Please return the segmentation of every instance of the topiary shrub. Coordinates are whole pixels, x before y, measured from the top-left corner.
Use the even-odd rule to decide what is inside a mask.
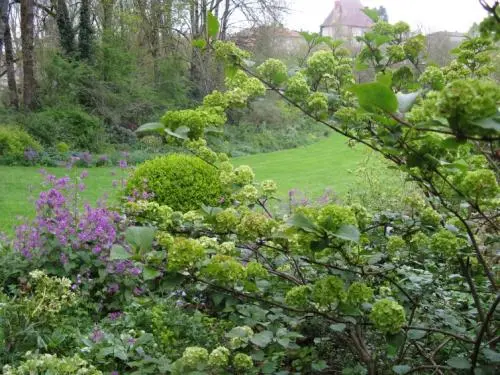
[[[25,161],[27,157],[31,157],[30,155],[39,153],[42,149],[39,143],[23,130],[15,126],[0,126],[0,159],[7,164]],[[24,154],[28,152],[28,155]]]
[[[134,191],[153,193],[152,199],[160,204],[167,205],[176,210],[185,212],[191,210],[200,208],[201,204],[214,205],[221,199],[222,189],[217,169],[197,157],[180,154],[170,154],[170,155],[157,158],[146,162],[137,168],[128,182],[127,193],[132,195]]]

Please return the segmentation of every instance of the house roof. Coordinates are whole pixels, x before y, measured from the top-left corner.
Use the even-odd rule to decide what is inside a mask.
[[[336,0],[334,8],[320,27],[326,27],[334,25],[343,25],[364,28],[368,28],[373,25],[373,21],[366,15],[362,11],[364,8],[360,0]]]

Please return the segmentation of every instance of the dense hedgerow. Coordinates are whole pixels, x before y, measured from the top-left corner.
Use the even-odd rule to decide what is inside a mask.
[[[217,169],[197,157],[180,154],[173,154],[148,161],[137,168],[128,182],[128,188],[129,194],[134,190],[141,192],[146,191],[153,195],[154,201],[169,206],[175,210],[184,211],[199,209],[201,205],[214,205],[221,199],[223,192]]]
[[[27,159],[28,153],[34,157],[42,150],[41,145],[26,132],[18,127],[12,126],[0,126],[0,162],[10,163]]]

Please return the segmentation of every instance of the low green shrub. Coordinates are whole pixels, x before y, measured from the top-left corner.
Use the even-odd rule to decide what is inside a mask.
[[[45,145],[54,147],[59,143],[64,142],[68,144],[72,150],[90,151],[95,152],[101,149],[105,139],[104,129],[99,118],[91,115],[79,108],[64,108],[66,109],[51,108],[35,113],[28,117],[25,121],[25,125],[28,131]]]
[[[222,188],[217,170],[213,167],[197,157],[180,154],[173,154],[148,161],[138,167],[128,182],[127,193],[132,194],[134,190],[141,192],[146,191],[154,195],[152,199],[161,204],[167,205],[175,210],[186,211],[197,209],[203,204],[213,205],[221,198]]]
[[[0,126],[0,162],[8,164],[23,164],[29,161],[28,159],[34,159],[39,152],[42,151],[41,145],[26,132],[18,127],[14,126]]]

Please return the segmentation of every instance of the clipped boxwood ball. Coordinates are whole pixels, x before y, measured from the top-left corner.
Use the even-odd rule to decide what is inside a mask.
[[[127,193],[131,195],[133,191],[153,193],[152,199],[160,204],[170,206],[173,210],[185,212],[192,210],[199,209],[202,204],[209,205],[215,205],[220,199],[222,195],[222,188],[217,169],[197,157],[181,154],[171,154],[145,162],[136,169],[128,182]]]

